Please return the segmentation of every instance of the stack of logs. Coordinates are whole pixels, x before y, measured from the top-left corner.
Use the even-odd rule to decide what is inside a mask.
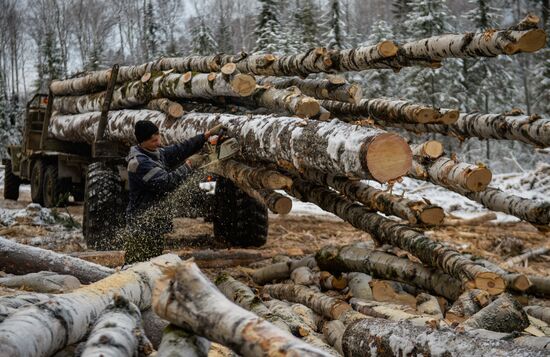
[[[518,140],[539,147],[550,147],[550,120],[534,115],[461,113],[452,109],[441,109],[394,99],[362,97],[360,88],[333,73],[379,69],[397,70],[407,66],[441,67],[444,58],[487,57],[537,51],[545,45],[546,33],[537,27],[537,16],[529,16],[518,25],[504,30],[437,36],[400,45],[388,40],[373,46],[338,51],[318,48],[292,56],[246,54],[163,58],[151,63],[89,73],[81,77],[50,83],[49,135],[52,139],[93,145],[102,112],[107,115],[106,140],[128,145],[134,143],[133,126],[137,120],[150,120],[160,128],[164,144],[179,142],[221,123],[242,144],[239,156],[210,168],[216,175],[225,176],[276,213],[289,213],[291,202],[280,190],[301,200],[311,202],[370,234],[377,246],[325,247],[314,257],[281,262],[254,272],[254,283],[263,285],[261,299],[246,285],[222,274],[213,285],[191,261],[182,262],[172,254],[117,272],[68,257],[51,258],[46,265],[73,267],[89,282],[103,279],[66,294],[1,298],[3,320],[0,324],[0,355],[50,355],[71,345],[85,355],[96,355],[108,347],[123,349],[129,355],[153,351],[145,329],[162,323],[141,325],[140,313],[152,305],[155,313],[173,324],[166,330],[157,354],[166,355],[176,350],[203,356],[213,342],[229,347],[243,357],[287,353],[299,355],[437,355],[545,355],[539,348],[549,347],[547,325],[535,317],[548,320],[548,310],[538,307],[523,308],[515,296],[530,293],[549,296],[546,279],[509,273],[500,267],[475,261],[446,245],[428,238],[417,226],[441,224],[444,210],[426,201],[414,201],[370,186],[364,179],[391,184],[405,175],[437,184],[478,202],[492,210],[506,212],[540,227],[550,224],[550,204],[522,198],[489,186],[492,172],[484,165],[459,162],[453,155],[445,156],[443,146],[435,140],[411,147],[400,135],[385,130],[390,127],[469,138]],[[16,255],[24,249],[2,241],[1,253]],[[22,265],[4,263],[1,269],[21,272]],[[406,251],[414,260],[394,255],[395,249]],[[326,73],[322,78],[303,79],[315,73]]]

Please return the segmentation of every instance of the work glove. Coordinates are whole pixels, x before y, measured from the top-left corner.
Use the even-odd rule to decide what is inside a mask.
[[[186,161],[186,163],[190,168],[195,169],[199,168],[208,163],[209,161],[209,155],[207,154],[197,154],[190,156]]]
[[[223,129],[227,129],[226,127],[221,124],[219,124],[209,129],[205,134],[206,138],[208,138],[211,136],[220,134],[220,133]]]

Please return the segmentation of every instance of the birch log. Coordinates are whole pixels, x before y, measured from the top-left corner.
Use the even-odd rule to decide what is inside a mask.
[[[289,193],[301,200],[314,203],[323,209],[333,213],[345,220],[357,228],[368,232],[377,243],[396,246],[409,252],[417,257],[424,263],[432,267],[440,269],[470,287],[475,287],[486,290],[492,294],[498,294],[504,291],[505,283],[502,277],[476,264],[458,252],[438,242],[431,240],[421,233],[372,212],[361,205],[353,202],[324,187],[309,183],[296,178]]]
[[[291,162],[298,169],[312,167],[328,172],[359,177],[372,178],[382,182],[402,176],[409,170],[411,163],[411,151],[402,137],[378,129],[359,127],[334,120],[330,122],[307,121],[288,117],[219,115],[190,113],[175,121],[169,121],[163,113],[144,110],[137,110],[109,111],[106,139],[126,143],[134,142],[134,123],[139,120],[150,120],[161,129],[161,135],[164,144],[179,142],[204,132],[215,125],[222,124],[228,128],[229,134],[237,139],[242,146],[241,157],[246,161]],[[88,113],[79,115],[65,116],[57,115],[52,117],[49,129],[49,136],[60,140],[76,142],[93,142],[100,113]]]
[[[550,307],[538,306],[527,306],[523,309],[527,312],[527,314],[534,317],[547,323],[550,323]]]
[[[471,289],[460,295],[447,312],[445,316],[446,320],[453,322],[462,322],[479,311],[490,303],[490,296],[484,291],[477,289]]]
[[[546,43],[546,35],[543,29],[537,29],[535,24],[534,28],[519,31],[510,29],[504,30],[489,30],[482,32],[459,34],[450,34],[435,36],[429,38],[406,43],[400,47],[400,53],[408,58],[437,60],[440,61],[446,58],[489,57],[493,57],[499,55],[510,55],[525,52],[534,52],[544,47]]]
[[[511,267],[515,265],[516,264],[521,263],[529,259],[530,258],[535,257],[546,254],[550,252],[550,248],[546,247],[538,247],[540,248],[530,249],[523,253],[517,256],[508,259],[502,264],[507,267]]]
[[[443,319],[443,312],[440,304],[437,298],[431,295],[425,293],[421,293],[416,296],[416,308],[419,314],[423,314],[432,315],[440,319]]]
[[[43,271],[36,273],[31,273],[23,275],[0,278],[0,285],[11,288],[22,289],[28,290],[41,293],[62,293],[70,291],[80,287],[80,281],[71,275],[62,275],[52,272]]]
[[[362,98],[362,88],[357,84],[351,84],[346,81],[334,80],[330,77],[326,79],[301,79],[297,77],[290,77],[286,78],[276,77],[259,77],[256,82],[260,85],[272,86],[277,89],[283,89],[294,86],[298,88],[302,93],[313,98],[345,102],[356,103]]]
[[[174,325],[169,325],[164,330],[163,337],[156,356],[159,357],[207,357],[210,347],[210,342],[202,337],[196,336]]]
[[[532,285],[527,291],[527,293],[542,297],[550,297],[550,277],[544,276],[532,275],[528,275],[528,278]]]
[[[528,317],[519,302],[510,295],[506,293],[499,296],[498,298],[463,322],[464,328],[478,329],[480,328],[500,332],[520,332],[530,325]]]
[[[153,281],[161,275],[160,267],[175,263],[180,260],[177,256],[169,254],[155,258],[148,262],[138,264],[128,269],[114,274],[104,279],[66,294],[55,296],[48,300],[34,305],[22,308],[5,319],[0,326],[0,344],[6,356],[37,356],[50,355],[67,345],[80,341],[87,333],[90,325],[106,308],[112,300],[112,296],[116,294],[135,304],[141,309],[147,309],[151,303],[151,291]]]
[[[548,355],[543,350],[520,346],[508,341],[492,340],[470,336],[466,334],[458,334],[454,331],[447,329],[435,330],[431,328],[418,326],[405,322],[393,322],[376,318],[365,320],[360,320],[348,325],[342,337],[342,349],[345,357],[388,356],[403,356],[407,355],[428,356],[440,355],[457,356],[478,356],[483,357],[506,356],[527,356],[540,357]]]
[[[226,346],[243,356],[267,356],[277,353],[281,355],[296,355],[329,356],[329,354],[310,346],[290,334],[283,331],[252,313],[230,302],[201,272],[193,262],[185,261],[169,271],[155,283],[153,306],[156,313],[163,318],[196,334]]]
[[[165,98],[161,98],[155,99],[149,101],[146,106],[147,109],[152,110],[160,111],[173,118],[178,118],[184,114],[184,109],[182,105],[178,103]]]
[[[39,248],[20,244],[4,238],[0,237],[0,269],[8,273],[19,274],[24,274],[33,272],[50,271],[62,274],[69,274],[73,276],[83,283],[88,283],[97,281],[107,277],[115,272],[113,269],[108,268],[81,259]]]
[[[380,278],[391,279],[410,284],[446,298],[453,301],[461,294],[463,290],[460,281],[436,269],[431,269],[421,264],[412,261],[406,258],[402,258],[380,251],[376,251],[362,243],[358,243],[341,247],[329,246],[323,247],[316,255],[316,259],[320,268],[335,273],[352,271],[365,273]]]
[[[410,171],[408,175],[416,179],[425,180],[452,190],[459,190],[463,192],[477,192],[485,190],[491,181],[492,177],[491,171],[483,165],[475,165],[459,162],[451,158],[441,157],[432,161],[427,159],[424,163],[419,157],[414,157],[415,165]]]
[[[208,168],[208,170],[221,175],[229,179],[238,184],[241,184],[256,189],[270,189],[272,190],[288,188],[292,185],[292,179],[277,171],[262,167],[252,167],[246,164],[233,160],[225,160]]]
[[[462,140],[466,138],[475,137],[482,139],[488,139],[511,140],[521,141],[538,147],[545,148],[550,146],[550,119],[541,117],[535,114],[530,116],[526,115],[514,115],[506,113],[498,114],[486,114],[474,112],[472,113],[461,113],[459,118],[455,123],[450,125],[432,124],[397,124],[389,122],[384,123],[390,126],[397,126],[407,130],[419,133],[437,133],[457,137]]]
[[[107,357],[111,356],[114,357],[123,355],[128,356],[149,355],[153,352],[153,347],[144,334],[141,325],[141,316],[139,308],[124,298],[119,296],[115,296],[113,303],[106,309],[96,321],[84,346],[81,356],[83,357],[102,356]]]
[[[366,274],[358,272],[347,273],[348,279],[348,285],[350,289],[349,292],[352,297],[362,299],[368,300],[372,300],[372,290],[370,287],[369,282],[372,281],[372,277]]]
[[[420,201],[412,201],[403,197],[394,195],[388,192],[381,190],[375,188],[362,181],[349,179],[331,174],[327,174],[314,169],[306,169],[301,172],[303,177],[320,185],[327,185],[337,190],[352,200],[358,201],[367,207],[385,214],[397,216],[408,221],[413,224],[419,223],[430,224],[438,224],[442,222],[444,217],[443,208]]]
[[[255,283],[261,285],[278,280],[284,280],[290,278],[292,271],[300,267],[305,266],[312,268],[317,265],[314,257],[308,256],[299,260],[291,260],[286,262],[282,262],[269,265],[265,267],[258,269],[252,274],[252,278]]]
[[[411,311],[402,305],[387,303],[388,302],[367,301],[355,298],[351,298],[350,303],[353,309],[367,316],[378,318],[383,318],[392,321],[408,321],[417,326],[424,326],[429,325],[435,327],[439,326],[439,318],[429,315],[421,315],[414,313],[414,310]]]
[[[0,297],[0,322],[2,322],[6,317],[15,312],[18,308],[29,305],[35,304],[49,299],[52,296],[48,294],[34,293],[27,294],[21,294],[10,296],[4,296]]]
[[[266,206],[269,210],[275,214],[279,214],[283,215],[287,214],[291,211],[292,207],[292,201],[290,198],[275,191],[267,189],[259,189],[257,190],[245,185],[241,184],[236,184],[240,189],[260,203]]]
[[[413,153],[413,156],[416,156],[429,159],[437,159],[441,157],[444,153],[444,149],[442,143],[436,140],[430,140],[421,144],[411,145],[411,149]]]
[[[422,105],[414,104],[408,101],[385,98],[378,98],[376,99],[363,99],[356,104],[327,100],[320,101],[321,106],[336,116],[346,118],[349,120],[357,120],[357,117],[369,117],[375,120],[381,120],[385,122],[400,123],[413,123],[418,124],[435,123],[441,115],[437,109]]]

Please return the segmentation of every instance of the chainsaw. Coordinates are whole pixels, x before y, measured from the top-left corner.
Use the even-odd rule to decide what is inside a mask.
[[[219,135],[215,135],[208,139],[207,145],[207,149],[209,153],[209,162],[206,164],[200,167],[202,169],[233,157],[237,155],[240,150],[240,146],[238,142],[235,138],[231,138],[225,135],[227,131],[222,130]]]

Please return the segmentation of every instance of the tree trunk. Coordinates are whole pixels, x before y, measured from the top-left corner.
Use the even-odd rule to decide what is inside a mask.
[[[366,301],[359,299],[351,298],[350,303],[353,309],[367,316],[378,318],[383,318],[392,321],[408,321],[417,326],[425,326],[427,325],[435,327],[439,327],[439,319],[433,316],[421,315],[416,314],[412,309],[407,310],[405,306],[383,302],[371,301]]]
[[[0,269],[7,273],[20,274],[24,274],[32,272],[49,271],[72,275],[84,284],[97,281],[107,277],[115,272],[113,269],[108,268],[76,258],[70,256],[39,248],[20,244],[1,237],[0,238]]]
[[[146,106],[147,109],[152,110],[160,111],[172,118],[178,118],[185,113],[184,109],[182,105],[178,103],[165,98],[161,98],[155,99],[149,101]]]
[[[82,357],[103,356],[116,356],[122,354],[129,356],[150,355],[153,351],[153,347],[144,334],[141,324],[141,316],[139,308],[121,296],[115,296],[113,302],[99,317],[96,321],[85,344],[81,355]]]
[[[213,76],[207,74],[193,74],[189,72],[182,75],[174,73],[155,77],[146,82],[139,80],[126,83],[114,90],[110,106],[111,110],[126,109],[147,104],[151,99],[170,98],[184,98],[191,99],[198,98],[209,99],[222,96],[234,96],[238,97],[251,95],[255,89],[256,81],[251,75],[239,74],[228,77],[219,72]],[[101,111],[106,92],[100,92],[86,95],[58,97],[54,98],[54,109],[64,114],[74,114]]]
[[[451,158],[441,157],[432,161],[428,160],[424,163],[421,158],[415,157],[416,164],[414,168],[409,171],[408,175],[417,179],[429,181],[433,183],[455,191],[468,192],[478,192],[486,189],[492,178],[492,174],[490,170],[484,166],[480,165],[475,165],[459,162]]]
[[[292,271],[300,267],[305,266],[312,268],[317,265],[314,257],[308,256],[303,259],[277,263],[258,269],[253,273],[252,278],[255,283],[259,285],[263,285],[267,283],[272,282],[276,280],[284,280],[290,278]]]
[[[550,324],[550,307],[540,306],[526,306],[524,309],[529,315]]]
[[[550,277],[544,276],[528,275],[528,278],[532,285],[526,292],[533,295],[541,297],[546,297],[546,298],[550,297]]]
[[[453,301],[462,293],[463,289],[460,282],[449,275],[410,260],[406,258],[402,258],[379,251],[375,251],[364,244],[360,243],[341,247],[325,246],[316,254],[317,263],[321,269],[327,270],[336,273],[352,271],[365,273],[380,278],[391,279],[410,284]]]
[[[299,303],[307,306],[317,313],[331,320],[340,320],[346,324],[355,319],[367,318],[364,315],[354,312],[351,306],[342,300],[334,298],[301,285],[291,284],[276,284],[272,285],[264,285],[263,292],[277,299],[282,300]]]
[[[328,343],[334,347],[339,353],[343,355],[342,344],[342,337],[344,333],[346,326],[341,321],[337,320],[331,320],[333,321],[328,321],[325,325],[323,329],[323,334]]]
[[[321,100],[320,105],[336,116],[345,118],[348,121],[356,121],[358,116],[386,122],[399,123],[412,123],[416,124],[435,123],[441,115],[436,109],[428,106],[414,104],[408,101],[390,99],[378,98],[376,99],[362,99],[357,104],[333,101],[329,100]]]
[[[152,282],[161,275],[160,267],[177,262],[181,259],[174,255],[165,255],[153,259],[148,262],[138,264],[128,269],[114,274],[104,279],[66,294],[54,296],[44,302],[23,308],[6,318],[0,326],[0,342],[6,355],[13,356],[35,356],[50,355],[67,345],[78,342],[85,336],[96,317],[102,313],[112,300],[113,294],[126,298],[141,309],[147,309],[151,303],[151,296]]]
[[[530,258],[535,257],[546,254],[550,252],[550,248],[546,247],[541,247],[539,248],[533,249],[529,249],[529,250],[517,256],[508,259],[502,264],[506,267],[511,267],[515,265],[516,264],[521,263],[529,259]]]
[[[475,262],[480,265],[501,275],[506,281],[507,289],[509,290],[516,291],[522,293],[529,289],[533,285],[529,279],[525,274],[519,273],[511,273],[501,268],[496,264],[486,260],[480,259],[476,259]]]
[[[455,356],[474,356],[486,357],[520,355],[541,357],[547,355],[544,351],[516,345],[511,342],[478,338],[446,329],[435,330],[431,328],[417,326],[404,322],[392,322],[382,319],[372,318],[372,319],[356,321],[347,327],[342,337],[342,349],[346,357],[359,357],[373,356],[386,357],[411,355],[424,356],[444,355]]]
[[[156,357],[207,357],[210,347],[210,342],[204,338],[191,334],[180,328],[174,325],[170,325],[165,328],[161,343],[158,349]]]
[[[490,303],[490,296],[484,291],[476,289],[472,289],[465,292],[461,295],[458,298],[447,312],[445,316],[446,320],[453,322],[462,322],[479,311]]]
[[[31,305],[50,299],[51,295],[47,294],[35,293],[31,293],[27,294],[22,294],[10,296],[4,296],[0,297],[0,322],[4,321],[9,315],[13,313],[19,308],[24,306]]]
[[[431,295],[425,293],[421,293],[416,296],[416,308],[419,314],[423,314],[432,315],[440,320],[443,319],[443,313],[442,308],[437,298]]]
[[[303,337],[308,335],[315,331],[302,320],[299,316],[295,314],[287,303],[276,299],[272,299],[263,303],[269,308],[271,314],[278,317],[284,321],[288,326],[293,335],[299,337]]]
[[[244,356],[266,356],[278,353],[282,355],[294,355],[329,356],[329,354],[310,346],[289,334],[282,331],[270,323],[228,301],[202,273],[193,262],[186,261],[181,263],[156,282],[154,291],[153,302],[154,309],[157,314],[175,324],[215,342],[225,345]]]
[[[332,173],[373,179],[383,182],[402,176],[409,170],[411,163],[411,151],[402,137],[373,128],[363,128],[336,121],[327,122],[309,121],[288,117],[242,116],[203,114],[193,113],[184,115],[170,126],[164,113],[142,110],[138,111],[125,110],[109,112],[106,139],[125,143],[132,143],[134,139],[133,128],[137,120],[150,120],[163,130],[161,136],[164,144],[179,142],[203,132],[217,124],[224,124],[228,129],[230,134],[242,143],[241,157],[246,161],[290,162],[298,169],[313,168]],[[60,140],[76,142],[93,142],[99,118],[99,112],[68,116],[52,116],[49,131],[49,136]]]
[[[266,189],[261,189],[257,190],[245,185],[241,184],[236,184],[240,189],[256,200],[260,203],[266,206],[269,210],[275,214],[279,214],[283,215],[287,214],[291,211],[292,207],[292,201],[290,198],[272,190]]]
[[[36,273],[30,273],[25,275],[0,278],[0,285],[10,288],[23,289],[41,293],[62,293],[71,291],[80,287],[80,281],[71,275],[62,275],[52,272],[44,271]]]
[[[416,305],[416,298],[408,292],[406,291],[403,283],[401,283],[389,280],[371,280],[370,285],[372,290],[373,300],[381,302],[393,302],[397,304],[407,305],[414,308]]]
[[[330,100],[353,103],[357,103],[362,98],[362,88],[357,84],[350,84],[345,79],[341,80],[333,80],[334,77],[330,77],[326,79],[301,79],[297,77],[286,78],[274,77],[261,77],[256,79],[259,85],[271,86],[277,89],[285,89],[289,87],[295,86],[305,95],[321,100]]]
[[[435,36],[429,38],[406,43],[400,47],[400,55],[415,59],[428,59],[438,61],[448,58],[487,57],[493,57],[499,55],[510,55],[525,52],[534,52],[544,47],[546,39],[546,35],[543,29],[536,29],[536,24],[533,28],[519,31],[513,30],[490,30],[482,32],[459,34],[450,34]]]
[[[505,290],[505,282],[499,275],[479,266],[456,251],[438,242],[433,241],[421,233],[372,212],[363,206],[353,202],[324,187],[308,183],[300,179],[295,179],[290,191],[292,195],[304,201],[313,203],[345,220],[357,228],[368,232],[376,242],[396,246],[409,252],[417,257],[424,263],[432,267],[438,268],[470,287],[476,287],[487,291],[492,294],[498,294]]]
[[[345,276],[336,277],[328,272],[324,271],[318,272],[313,272],[309,267],[305,266],[303,267],[299,267],[291,272],[290,277],[295,284],[306,286],[310,286],[314,285],[319,287],[320,289],[329,290],[342,290],[346,288],[348,282]]]
[[[462,140],[466,138],[475,137],[482,139],[489,139],[512,140],[521,141],[542,148],[550,147],[550,119],[542,118],[537,115],[518,115],[513,113],[493,114],[484,114],[476,112],[467,114],[463,112],[455,123],[450,125],[432,124],[396,124],[389,121],[384,123],[389,126],[395,126],[418,133],[439,133],[445,135],[457,137]]]
[[[337,190],[352,200],[358,201],[367,207],[385,214],[397,216],[408,221],[413,224],[417,223],[432,224],[438,224],[442,222],[444,217],[444,213],[442,208],[434,205],[430,205],[420,201],[412,201],[403,197],[397,196],[385,191],[377,189],[360,180],[351,180],[347,178],[321,172],[314,169],[301,170],[303,177],[320,185],[327,185]]]
[[[530,325],[528,317],[520,303],[508,294],[506,293],[499,296],[498,298],[463,322],[464,327],[473,329],[480,328],[500,332],[520,332]]]
[[[280,316],[272,314],[267,307],[258,296],[257,297],[248,286],[241,282],[236,280],[227,274],[221,274],[216,278],[215,283],[218,289],[232,302],[268,321],[283,331],[290,333],[292,333],[292,329]]]
[[[292,185],[292,179],[277,171],[262,167],[252,167],[240,162],[233,160],[226,160],[209,167],[208,170],[225,177],[240,185],[244,185],[256,190],[267,189],[274,190],[288,188]]]

